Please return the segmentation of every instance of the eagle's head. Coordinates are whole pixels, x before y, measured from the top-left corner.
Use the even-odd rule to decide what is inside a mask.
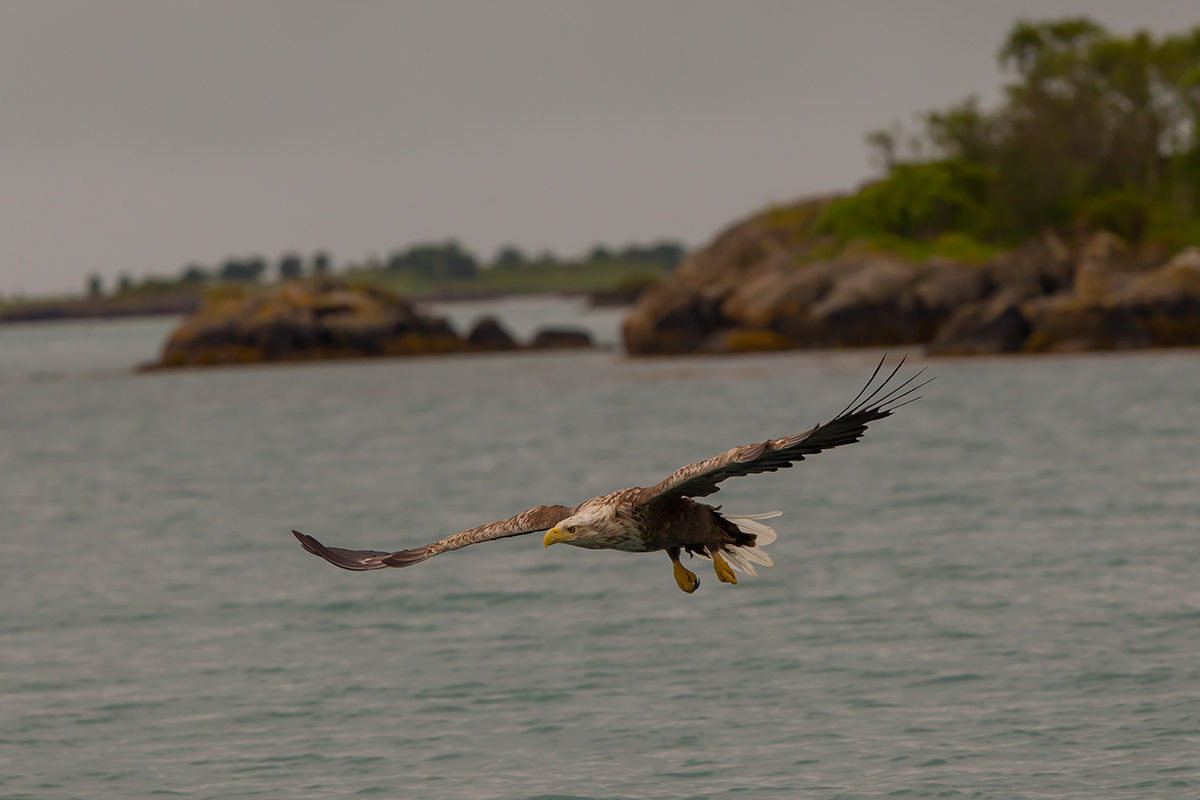
[[[546,547],[559,543],[565,543],[575,546],[590,549],[601,549],[613,547],[614,542],[625,537],[621,527],[610,515],[602,511],[590,510],[581,512],[562,521],[545,534],[544,543]]]

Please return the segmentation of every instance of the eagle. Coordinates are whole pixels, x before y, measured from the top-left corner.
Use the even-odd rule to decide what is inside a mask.
[[[771,558],[762,548],[776,539],[776,532],[761,521],[781,515],[782,511],[743,515],[727,513],[693,499],[714,494],[725,479],[787,468],[813,454],[859,441],[870,422],[890,416],[895,410],[920,398],[911,396],[932,379],[913,385],[924,369],[889,389],[905,358],[872,390],[886,359],[885,355],[860,393],[837,416],[802,433],[735,447],[717,456],[681,468],[653,487],[630,487],[571,506],[539,505],[508,518],[466,530],[417,548],[396,551],[354,550],[326,546],[311,536],[292,530],[305,550],[344,570],[363,571],[414,566],[438,555],[478,543],[543,532],[545,548],[560,543],[591,550],[607,549],[633,553],[665,551],[672,562],[675,581],[682,591],[691,595],[699,587],[699,578],[681,563],[682,552],[711,562],[720,583],[737,584],[735,570],[756,577],[755,565],[774,566]]]

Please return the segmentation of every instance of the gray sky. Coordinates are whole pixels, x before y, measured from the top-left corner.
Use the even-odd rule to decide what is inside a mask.
[[[1001,81],[994,55],[1013,18],[1088,13],[1114,30],[1180,31],[1200,22],[1196,0],[849,0],[822,2],[617,2],[519,1],[398,3],[35,0],[0,4],[0,295],[81,291],[87,273],[175,274],[188,262],[215,265],[228,256],[328,249],[338,264],[380,255],[412,243],[454,237],[485,258],[505,243],[572,256],[599,242],[615,245],[666,237],[700,245],[724,225],[769,203],[852,186],[872,174],[863,133],[975,93],[994,103]]]

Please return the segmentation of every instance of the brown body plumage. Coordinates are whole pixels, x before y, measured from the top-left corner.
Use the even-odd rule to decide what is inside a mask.
[[[480,542],[546,531],[545,546],[561,542],[585,549],[609,549],[631,552],[666,551],[671,559],[679,587],[690,594],[700,583],[694,574],[682,567],[679,559],[682,551],[711,560],[721,582],[736,583],[733,569],[756,575],[753,563],[769,566],[772,562],[760,546],[774,539],[774,531],[756,520],[779,514],[736,516],[692,499],[715,493],[724,479],[786,468],[812,454],[859,440],[869,422],[889,416],[895,409],[917,398],[903,400],[925,384],[906,389],[921,372],[888,392],[882,393],[902,365],[903,361],[861,402],[882,367],[882,361],[856,399],[831,421],[799,434],[734,448],[710,459],[681,468],[656,486],[628,488],[573,506],[537,506],[510,518],[470,529],[418,548],[393,552],[328,548],[310,536],[292,531],[306,550],[345,570],[362,571],[415,565],[433,556]]]

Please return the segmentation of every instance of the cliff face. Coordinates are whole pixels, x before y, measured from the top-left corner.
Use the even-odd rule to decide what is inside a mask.
[[[1169,260],[1136,253],[1116,235],[1102,231],[1070,244],[1049,231],[981,265],[936,258],[919,261],[847,247],[831,258],[836,243],[811,236],[812,223],[825,202],[817,199],[762,214],[725,230],[707,247],[689,256],[669,280],[643,294],[622,325],[626,348],[633,355],[737,352],[799,348],[927,344],[931,354],[978,354],[1200,345],[1200,250],[1188,249]]]

